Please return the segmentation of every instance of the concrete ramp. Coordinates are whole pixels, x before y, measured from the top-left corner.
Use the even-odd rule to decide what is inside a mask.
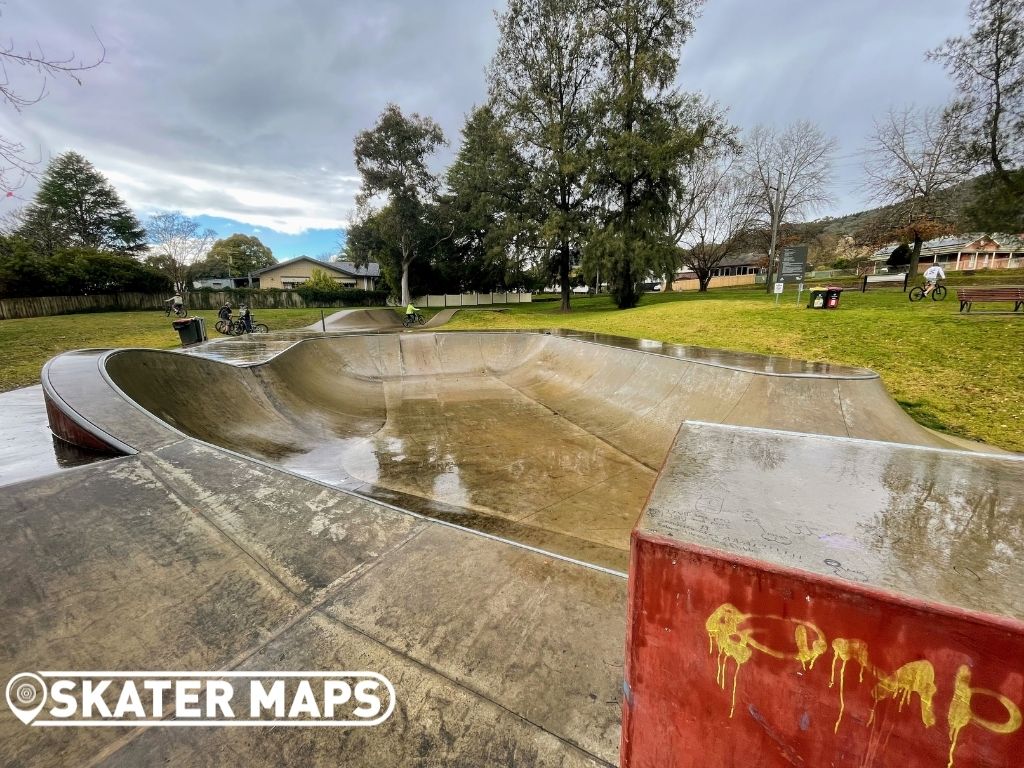
[[[316,322],[307,326],[302,330],[334,332],[363,331],[400,328],[402,325],[400,316],[395,310],[375,308],[365,309],[354,308],[340,310],[326,316],[324,322]]]

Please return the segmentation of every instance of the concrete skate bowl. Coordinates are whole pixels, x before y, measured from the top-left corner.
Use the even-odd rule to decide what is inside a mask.
[[[307,339],[261,365],[237,366],[170,352],[136,349],[116,351],[106,358],[105,369],[112,383],[153,416],[189,436],[312,479],[412,511],[608,567],[624,569],[628,561],[629,535],[683,421],[708,422],[949,448],[954,446],[912,421],[895,405],[877,376],[868,370],[582,334],[529,332],[449,333],[349,335]]]

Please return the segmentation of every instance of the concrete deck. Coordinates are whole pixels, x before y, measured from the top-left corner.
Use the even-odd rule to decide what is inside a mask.
[[[183,439],[157,449],[7,487],[0,497],[0,581],[5,585],[0,637],[0,677],[41,669],[371,669],[388,677],[397,688],[397,710],[386,724],[370,729],[39,729],[25,728],[5,707],[0,714],[0,765],[73,765],[235,765],[334,764],[343,754],[345,765],[602,765],[616,762],[626,580],[618,576],[421,519]]]

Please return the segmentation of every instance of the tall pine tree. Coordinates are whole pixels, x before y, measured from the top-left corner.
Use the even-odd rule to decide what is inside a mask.
[[[77,247],[130,254],[135,254],[146,250],[146,233],[133,213],[106,178],[80,154],[69,151],[54,158],[48,166],[34,200],[27,208],[20,234],[30,241],[41,254],[51,256],[60,248]]]

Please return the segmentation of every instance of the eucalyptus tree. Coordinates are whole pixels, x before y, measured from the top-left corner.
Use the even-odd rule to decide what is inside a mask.
[[[410,303],[409,272],[414,261],[428,253],[438,242],[436,235],[436,196],[441,182],[428,166],[429,157],[446,142],[441,127],[431,118],[414,113],[406,117],[396,104],[389,104],[379,117],[375,126],[357,135],[354,146],[355,164],[362,178],[362,186],[357,196],[358,218],[356,225],[363,224],[362,229],[376,233],[373,241],[384,244],[376,253],[386,273],[397,276],[403,305]],[[355,246],[350,252],[357,263],[367,263],[371,252]]]

